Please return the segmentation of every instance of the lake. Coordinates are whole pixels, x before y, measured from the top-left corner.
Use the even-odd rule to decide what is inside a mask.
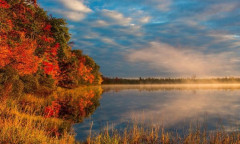
[[[158,125],[163,125],[166,130],[173,131],[177,131],[181,133],[189,129],[190,125],[194,125],[198,122],[205,125],[208,131],[214,131],[220,127],[225,129],[227,131],[232,131],[239,127],[240,113],[240,85],[236,84],[229,84],[209,85],[205,84],[199,85],[187,85],[181,84],[183,85],[102,85],[103,91],[102,97],[100,100],[100,105],[93,114],[82,122],[74,125],[74,132],[75,130],[77,140],[85,140],[89,134],[91,129],[92,134],[97,133],[105,128],[122,130],[132,123]]]

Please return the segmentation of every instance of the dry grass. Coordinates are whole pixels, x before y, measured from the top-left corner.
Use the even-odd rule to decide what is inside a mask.
[[[42,144],[71,144],[76,143],[74,134],[71,128],[72,126],[72,122],[73,121],[55,117],[48,118],[44,117],[44,108],[52,102],[53,100],[66,97],[71,97],[72,101],[77,100],[81,97],[84,97],[90,90],[94,91],[100,95],[103,91],[98,87],[91,87],[83,86],[73,90],[68,90],[59,88],[52,94],[46,97],[37,96],[30,94],[25,94],[18,98],[13,96],[4,97],[2,96],[0,100],[0,143],[7,144]]]
[[[0,142],[3,143],[10,143],[15,144],[28,143],[41,144],[39,143],[54,144],[60,144],[64,143],[68,144],[75,143],[74,135],[70,134],[68,129],[71,125],[68,123],[60,119],[54,118],[45,118],[42,116],[37,116],[33,114],[23,113],[25,112],[20,112],[15,104],[18,103],[14,100],[8,100],[10,99],[2,101],[1,100],[0,111]],[[28,109],[27,107],[26,111],[33,111]],[[61,133],[60,131],[61,128]]]
[[[84,142],[82,143],[91,144],[239,144],[240,142],[240,133],[238,132],[232,132],[228,133],[223,130],[220,130],[212,132],[206,132],[206,130],[200,130],[200,128],[195,128],[191,130],[190,130],[183,136],[178,135],[177,133],[167,132],[162,128],[158,126],[154,126],[147,128],[142,127],[144,126],[139,126],[135,125],[131,128],[126,129],[122,132],[115,130],[114,130],[110,132],[107,130],[108,128],[99,134],[93,137],[88,137],[88,139]]]

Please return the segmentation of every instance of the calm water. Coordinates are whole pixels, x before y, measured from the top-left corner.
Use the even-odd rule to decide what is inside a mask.
[[[107,123],[109,128],[120,129],[120,130],[124,128],[128,125],[136,121],[139,123],[150,124],[159,124],[164,125],[165,129],[172,131],[187,129],[191,123],[195,123],[198,121],[207,125],[208,130],[213,130],[218,129],[219,125],[224,126],[225,130],[234,130],[238,128],[240,117],[240,85],[216,85],[212,86],[206,85],[198,86],[200,85],[186,85],[164,86],[153,85],[143,86],[130,86],[128,85],[124,86],[103,86],[104,92],[100,101],[101,104],[91,117],[85,119],[84,122],[74,125],[74,129],[77,135],[75,139],[84,140],[89,133],[92,122],[92,133],[97,133],[101,130],[106,127]]]

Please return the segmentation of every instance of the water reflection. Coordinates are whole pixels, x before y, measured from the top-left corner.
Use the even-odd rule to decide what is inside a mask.
[[[93,122],[92,132],[97,132],[108,124],[116,129],[120,129],[133,122],[133,119],[141,123],[163,124],[165,128],[170,130],[181,129],[187,126],[192,122],[197,121],[207,122],[208,128],[210,130],[215,130],[219,121],[227,129],[235,128],[240,117],[239,113],[240,109],[240,85],[214,85],[210,88],[209,85],[185,85],[163,86],[153,85],[143,86],[137,85],[135,86],[103,86],[104,92],[100,101],[101,105],[90,118],[86,119],[83,123],[77,124],[74,127],[77,134],[77,139],[84,139],[89,133],[91,123]]]

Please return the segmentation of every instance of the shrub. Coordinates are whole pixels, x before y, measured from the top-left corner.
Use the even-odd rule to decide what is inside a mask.
[[[26,76],[22,76],[21,79],[23,81],[24,85],[24,92],[27,93],[35,93],[39,87],[38,78],[37,80],[36,76],[32,75],[24,75]]]
[[[5,67],[4,69],[0,69],[0,82],[1,88],[5,96],[7,96],[9,95],[17,97],[22,95],[23,93],[24,85],[22,81],[20,79],[17,71],[10,67]]]

